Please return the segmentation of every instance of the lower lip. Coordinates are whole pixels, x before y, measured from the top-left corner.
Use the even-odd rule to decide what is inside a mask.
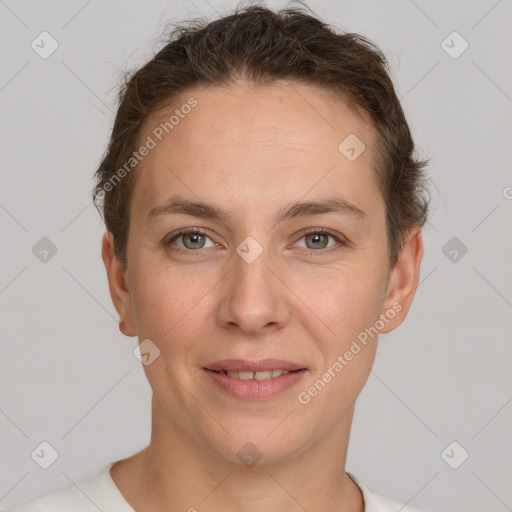
[[[217,385],[229,394],[238,398],[249,400],[259,400],[269,398],[274,396],[296,384],[305,374],[308,370],[304,369],[295,371],[265,380],[259,381],[254,379],[248,380],[242,380],[234,378],[222,373],[215,372],[211,370],[203,369]]]

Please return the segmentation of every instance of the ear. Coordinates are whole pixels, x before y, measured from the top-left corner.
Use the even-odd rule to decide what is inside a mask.
[[[392,331],[402,323],[406,317],[413,300],[419,282],[420,266],[423,255],[423,245],[422,232],[420,227],[416,225],[409,232],[396,264],[390,277],[386,296],[381,313],[390,319],[380,331],[380,333],[386,333]],[[391,318],[391,312],[394,312]]]
[[[102,257],[107,273],[111,298],[118,313],[120,318],[119,323],[119,328],[124,335],[131,336],[136,336],[136,330],[133,312],[131,292],[126,284],[125,271],[115,253],[113,235],[108,231],[103,235],[102,244]]]

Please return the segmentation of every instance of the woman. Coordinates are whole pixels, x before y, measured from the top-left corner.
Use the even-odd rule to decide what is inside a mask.
[[[418,282],[423,249],[421,230],[428,216],[423,162],[414,159],[412,138],[388,73],[384,56],[372,43],[355,34],[340,34],[299,8],[273,12],[255,5],[208,24],[194,23],[175,31],[162,51],[131,76],[124,87],[108,149],[96,174],[95,202],[102,207],[107,230],[103,238],[102,255],[122,333],[139,338],[141,362],[153,391],[151,443],[128,458],[111,463],[80,486],[53,492],[11,510],[18,511],[102,510],[131,511],[300,511],[379,512],[416,510],[369,490],[358,478],[344,470],[355,402],[371,371],[379,333],[391,332],[406,319]]]

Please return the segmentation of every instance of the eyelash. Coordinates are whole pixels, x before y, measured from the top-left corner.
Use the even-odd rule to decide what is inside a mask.
[[[315,253],[315,255],[322,252],[329,253],[342,249],[349,244],[342,238],[323,228],[313,228],[300,233],[300,237],[298,241],[312,234],[324,234],[329,236],[338,242],[338,246],[321,249],[312,249],[304,248],[302,249],[308,253]],[[195,252],[207,251],[212,248],[204,249],[199,249],[195,250],[193,249],[171,248],[171,244],[181,236],[185,234],[200,234],[209,238],[210,238],[205,231],[200,228],[184,228],[175,234],[171,239],[163,242],[163,246],[171,251],[183,254]]]

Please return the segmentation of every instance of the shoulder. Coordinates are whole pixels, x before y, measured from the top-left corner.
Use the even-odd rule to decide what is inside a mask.
[[[34,499],[22,503],[12,508],[7,510],[7,512],[63,512],[71,507],[78,512],[87,511],[90,509],[84,507],[83,501],[79,491],[75,488],[71,486],[70,487],[46,493]]]
[[[423,512],[418,509],[402,503],[389,497],[375,492],[369,489],[361,480],[350,473],[347,473],[358,486],[361,490],[365,503],[365,512]]]
[[[88,477],[61,489],[46,493],[36,498],[17,505],[5,512],[69,512],[70,509],[74,512],[98,512],[98,510],[106,510],[110,508],[114,505],[114,509],[121,511],[127,509],[123,508],[115,508],[119,503],[120,495],[113,486],[109,471],[111,464],[108,464]]]

